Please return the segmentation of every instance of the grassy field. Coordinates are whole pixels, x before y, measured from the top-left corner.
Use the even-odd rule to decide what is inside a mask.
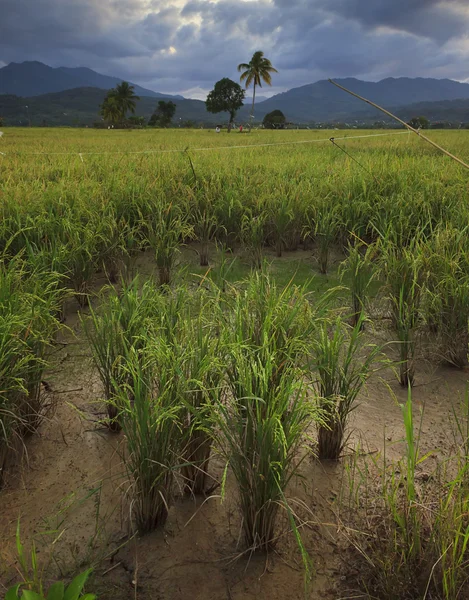
[[[99,420],[120,458],[122,500],[132,532],[140,536],[164,527],[180,496],[230,498],[240,521],[236,553],[278,553],[286,536],[294,541],[310,597],[326,597],[314,584],[314,540],[309,533],[309,497],[298,503],[291,497],[307,461],[341,461],[341,489],[330,515],[344,531],[341,551],[356,568],[351,576],[355,597],[459,600],[468,597],[468,497],[469,407],[441,406],[445,428],[453,432],[453,442],[432,465],[420,450],[422,429],[411,399],[431,367],[465,379],[469,346],[469,207],[467,202],[469,173],[414,135],[399,131],[284,131],[219,134],[212,130],[142,130],[8,129],[0,140],[0,488],[0,506],[9,486],[15,487],[20,455],[50,430],[53,406],[59,416],[71,405],[81,413],[83,407],[71,396],[66,404],[48,388],[49,373],[58,374],[61,387],[61,348],[77,341],[85,348],[87,377],[96,379],[96,390],[86,400],[103,408]],[[378,371],[400,386],[402,447],[390,463],[384,445],[373,459],[364,458],[358,443],[350,445],[351,419],[360,397],[372,388]],[[469,131],[428,132],[436,142],[469,163]],[[40,575],[23,560],[20,569],[26,586],[38,593],[53,574]],[[130,589],[96,578],[101,598],[125,598]],[[341,578],[328,574],[335,595],[343,593]],[[79,566],[101,568],[95,554]],[[285,599],[300,597],[296,587]],[[346,153],[330,143],[331,136]]]

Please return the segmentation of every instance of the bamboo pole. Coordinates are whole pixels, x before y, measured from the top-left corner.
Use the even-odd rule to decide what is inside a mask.
[[[331,79],[328,81],[340,89],[361,100],[379,110],[403,125],[408,129],[449,157],[454,160],[467,169],[469,169],[469,165],[467,164],[459,158],[449,152],[421,133],[390,112],[371,101],[349,90]]]

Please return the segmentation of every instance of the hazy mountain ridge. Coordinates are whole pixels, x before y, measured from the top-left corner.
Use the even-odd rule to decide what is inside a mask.
[[[28,61],[21,63],[11,63],[0,69],[0,94],[16,95],[22,97],[31,97],[83,87],[93,87],[101,89],[109,89],[116,86],[123,79],[100,74],[86,67],[79,67],[75,68],[61,67],[54,68],[37,61]],[[162,94],[134,84],[136,95],[165,98],[175,98],[182,99],[182,96]]]

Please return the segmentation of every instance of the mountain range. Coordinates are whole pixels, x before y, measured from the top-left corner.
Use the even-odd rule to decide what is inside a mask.
[[[8,124],[26,124],[30,120],[34,126],[45,122],[51,125],[89,125],[98,120],[99,107],[107,90],[119,83],[121,79],[100,74],[87,68],[53,68],[38,62],[12,63],[0,69],[0,114]],[[422,114],[433,120],[454,120],[460,122],[469,121],[469,84],[446,79],[403,78],[388,78],[378,82],[369,82],[351,78],[336,80],[343,86],[391,110],[406,119]],[[325,80],[295,88],[266,99],[258,99],[255,108],[255,120],[260,121],[270,110],[281,109],[288,121],[296,123],[308,123],[356,121],[360,123],[372,122],[383,118],[382,113],[333,86]],[[137,114],[149,118],[156,106],[158,97],[172,99],[177,105],[175,122],[191,120],[197,123],[212,124],[226,121],[226,115],[213,115],[207,112],[203,101],[184,98],[178,95],[163,94],[135,85],[135,91],[141,98],[137,105]],[[246,104],[238,114],[237,121],[246,121],[249,117],[251,100],[247,99]]]
[[[122,78],[113,77],[100,74],[86,67],[69,68],[65,67],[54,68],[37,61],[28,61],[21,63],[11,63],[0,69],[0,94],[16,95],[22,97],[30,97],[82,87],[92,87],[109,90],[122,81]],[[184,99],[178,95],[174,96],[155,92],[132,83],[135,89],[135,93],[140,96]]]

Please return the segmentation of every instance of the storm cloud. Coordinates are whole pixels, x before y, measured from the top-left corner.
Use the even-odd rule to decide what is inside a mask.
[[[111,0],[18,0],[2,0],[0,24],[0,64],[28,60],[38,60],[53,66],[87,66],[99,72],[124,78],[157,91],[203,98],[215,81],[225,76],[237,78],[236,65],[249,59],[253,51],[261,48],[279,70],[269,93],[277,92],[327,77],[355,77],[371,80],[392,76],[446,77],[461,80],[469,79],[469,3],[465,0]]]

